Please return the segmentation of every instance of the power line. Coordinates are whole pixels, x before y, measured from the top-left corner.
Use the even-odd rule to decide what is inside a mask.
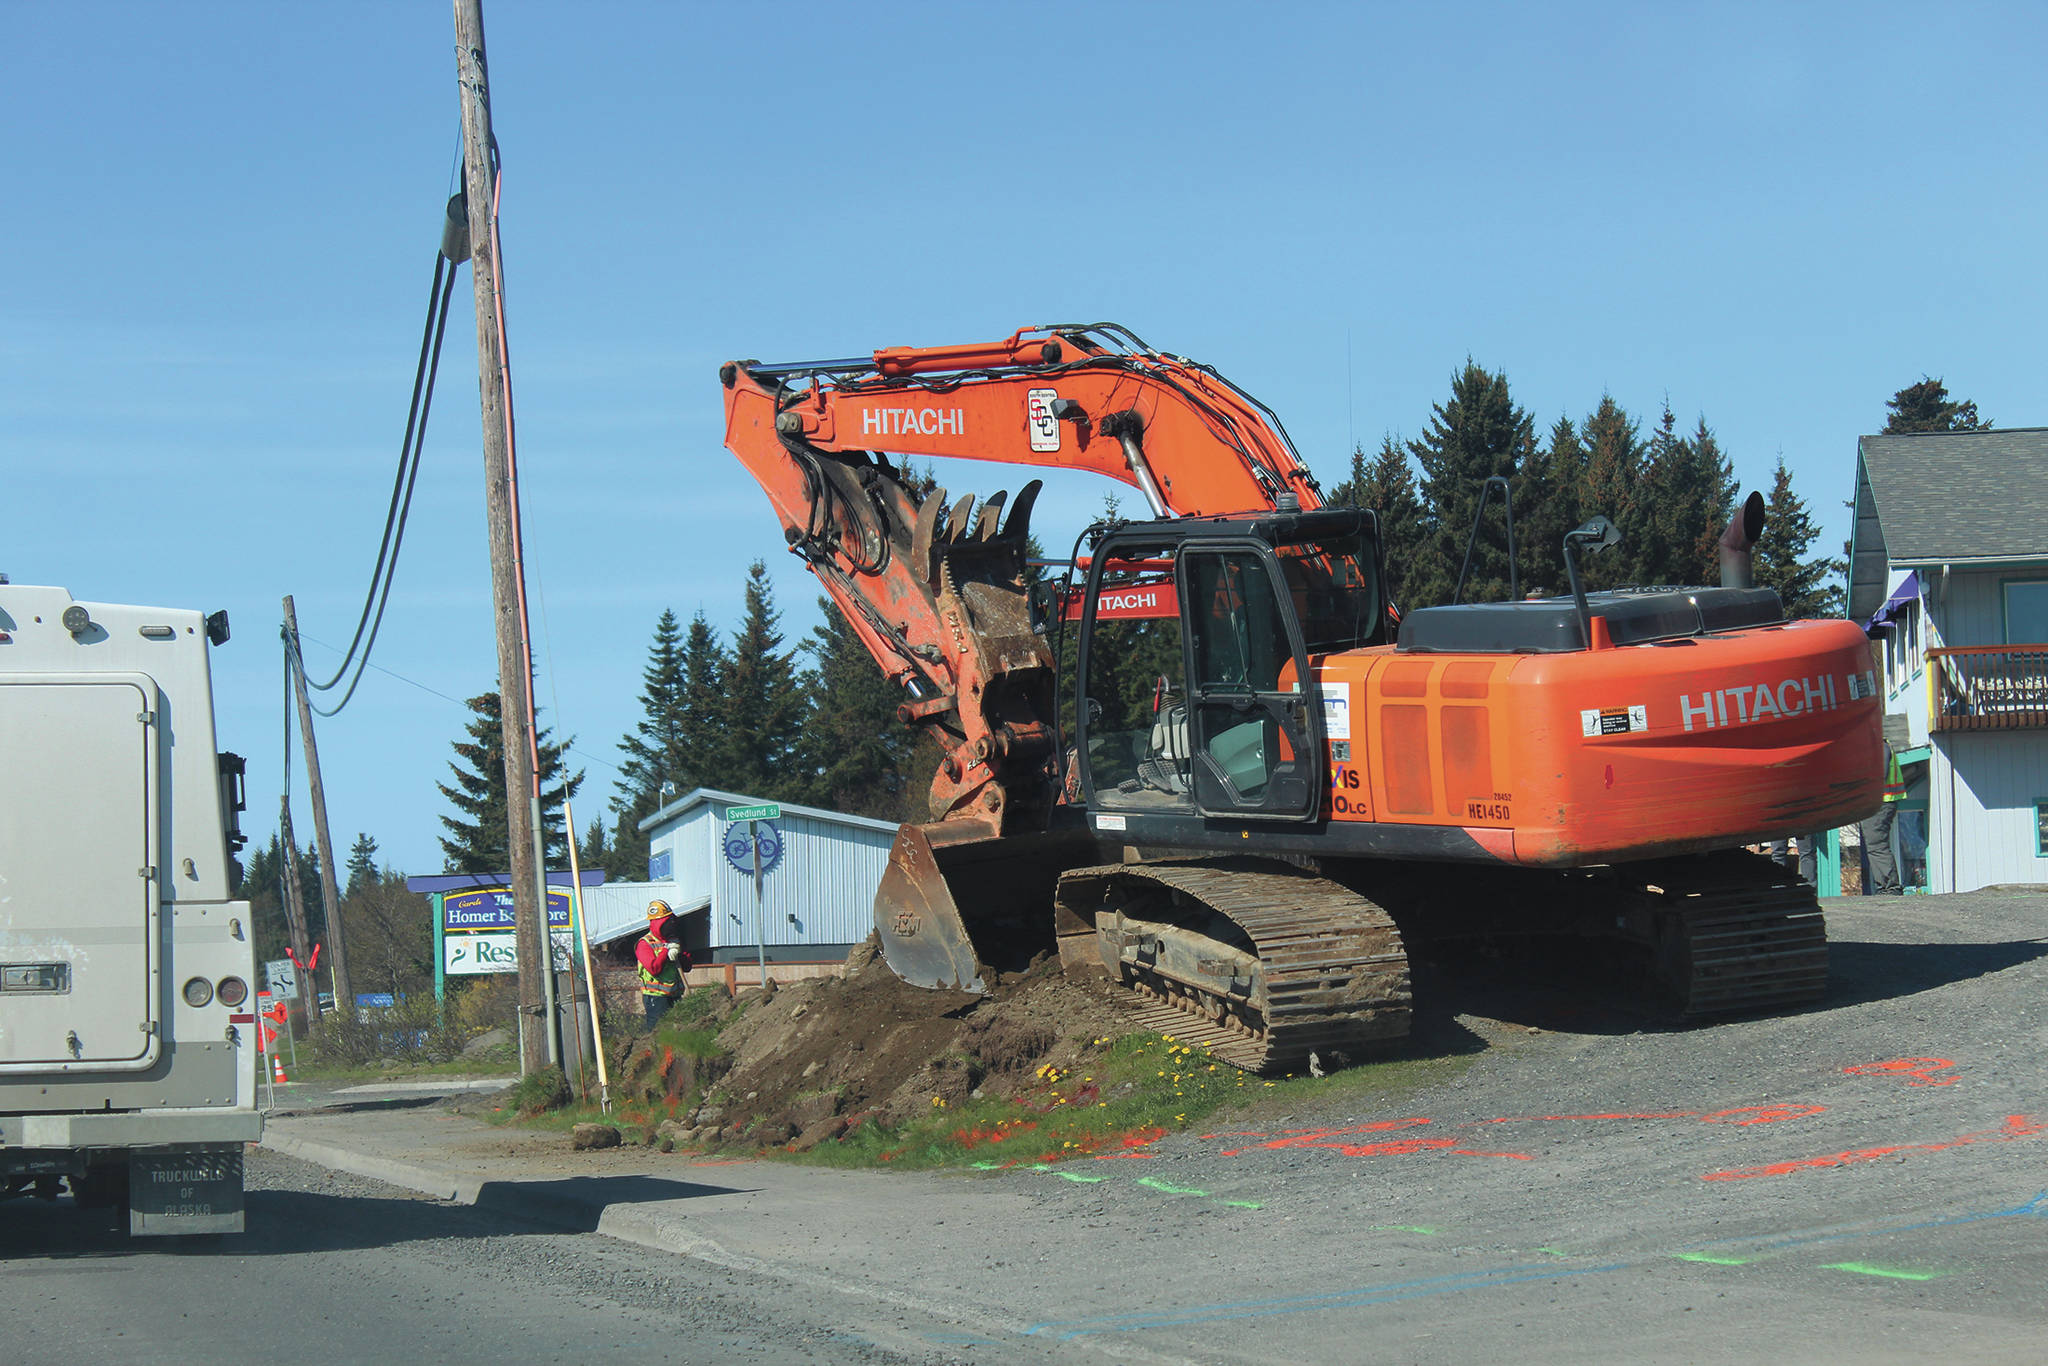
[[[339,685],[353,662],[357,664],[340,701],[332,709],[313,705],[312,710],[322,716],[335,716],[348,705],[360,683],[378,635],[388,601],[419,468],[456,270],[444,251],[437,249],[428,307],[405,430],[384,531],[366,598],[350,643],[334,675],[323,682],[306,677],[308,686],[323,693]],[[362,660],[356,663],[359,646]]]
[[[458,698],[383,666],[365,662],[364,667],[374,670],[407,685],[468,710],[470,705],[466,700]],[[619,766],[572,745],[564,745],[565,752],[573,753],[590,762],[625,776]],[[338,652],[338,648],[302,630],[301,639],[324,648]]]

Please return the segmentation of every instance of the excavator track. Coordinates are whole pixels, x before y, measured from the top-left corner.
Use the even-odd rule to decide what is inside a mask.
[[[1631,867],[1631,922],[1647,929],[1658,981],[1679,1011],[1689,1016],[1769,1009],[1819,1000],[1826,993],[1828,966],[1825,920],[1813,888],[1762,855],[1734,851],[1705,858]]]
[[[1282,864],[1235,861],[1177,860],[1070,870],[1061,877],[1057,893],[1065,924],[1094,927],[1092,946],[1109,973],[1143,999],[1138,1016],[1147,1027],[1208,1048],[1217,1058],[1255,1074],[1307,1070],[1313,1054],[1335,1066],[1334,1054],[1351,1054],[1407,1035],[1412,1010],[1408,963],[1399,931],[1385,911],[1354,891]]]

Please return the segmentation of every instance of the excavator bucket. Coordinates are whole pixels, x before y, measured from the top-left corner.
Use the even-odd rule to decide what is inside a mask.
[[[1098,861],[1095,843],[1084,828],[1002,835],[992,822],[965,819],[901,826],[875,899],[875,921],[885,961],[897,975],[916,986],[950,988],[979,994],[991,987],[997,973],[1020,971],[1042,954],[1055,951],[1054,890],[1061,872]]]

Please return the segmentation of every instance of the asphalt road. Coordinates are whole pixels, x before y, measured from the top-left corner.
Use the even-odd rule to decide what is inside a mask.
[[[1832,991],[1818,1007],[1788,1015],[1672,1029],[1612,1007],[1598,978],[1551,982],[1535,960],[1507,964],[1492,980],[1439,984],[1425,1024],[1444,1048],[1470,1048],[1470,1064],[1399,1100],[1352,1099],[1173,1136],[1127,1159],[947,1176],[821,1172],[755,1163],[686,1171],[688,1198],[657,1182],[632,1198],[714,1236],[733,1256],[722,1264],[508,1222],[517,1192],[487,1208],[455,1208],[259,1153],[247,1240],[197,1248],[86,1239],[31,1206],[0,1209],[0,1311],[12,1360],[151,1360],[293,1350],[346,1362],[428,1354],[446,1360],[938,1361],[1463,1362],[1489,1359],[1590,1362],[2039,1362],[2048,1350],[2048,895],[1982,895],[1831,902]]]
[[[782,1280],[720,1270],[598,1236],[546,1232],[499,1213],[452,1205],[258,1149],[248,1156],[248,1233],[239,1237],[129,1240],[98,1228],[69,1206],[14,1202],[0,1211],[0,1358],[10,1363],[215,1363],[225,1360],[352,1362],[582,1362],[925,1363],[955,1359],[928,1344],[951,1328],[909,1315],[878,1314],[866,1333],[826,1319],[810,1294]]]

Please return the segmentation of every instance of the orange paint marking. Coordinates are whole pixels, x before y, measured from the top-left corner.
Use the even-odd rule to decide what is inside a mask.
[[[1778,1122],[1783,1120],[1806,1117],[1824,1112],[1825,1106],[1805,1104],[1780,1104],[1769,1106],[1740,1107],[1699,1116],[1702,1122],[1713,1124],[1751,1125]]]
[[[1846,1074],[1854,1076],[1877,1075],[1890,1075],[1904,1078],[1910,1087],[1955,1085],[1956,1077],[1933,1077],[1930,1073],[1953,1068],[1957,1065],[1951,1060],[1939,1058],[1901,1058],[1846,1067],[1841,1070]]]
[[[1752,1167],[1703,1174],[1702,1179],[1708,1181],[1732,1181],[1784,1175],[1803,1170],[1840,1167],[1879,1160],[1885,1157],[1911,1152],[1936,1152],[1982,1143],[2001,1143],[2048,1134],[2048,1124],[2023,1115],[2010,1115],[1997,1130],[1978,1131],[1940,1142],[1902,1144],[1855,1150]]]
[[[752,1159],[726,1159],[695,1161],[688,1164],[693,1167],[711,1167],[729,1165],[738,1165],[749,1161]]]

